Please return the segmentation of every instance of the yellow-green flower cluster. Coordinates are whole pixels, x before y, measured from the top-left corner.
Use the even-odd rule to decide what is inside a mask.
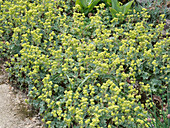
[[[1,13],[0,20],[3,21],[4,29],[0,32],[5,35],[12,34],[9,40],[0,42],[0,52],[7,51],[12,57],[7,69],[9,71],[11,80],[17,79],[21,86],[28,88],[30,101],[34,106],[40,109],[40,112],[43,117],[42,121],[49,127],[78,127],[82,128],[87,127],[93,128],[98,127],[120,127],[122,126],[127,127],[136,125],[144,127],[147,116],[147,112],[144,107],[152,107],[153,103],[149,97],[149,93],[161,85],[164,89],[169,83],[168,75],[169,73],[169,48],[170,38],[159,39],[160,32],[163,28],[163,22],[158,25],[154,28],[152,24],[148,25],[146,22],[149,16],[145,10],[141,12],[143,16],[141,21],[134,24],[133,21],[134,17],[139,17],[139,12],[133,15],[127,15],[127,25],[117,25],[120,19],[116,18],[110,21],[108,18],[103,18],[106,14],[106,10],[103,9],[103,5],[96,6],[97,13],[91,17],[87,18],[83,13],[73,12],[71,17],[67,15],[68,6],[63,0],[37,0],[33,2],[12,0],[14,1],[1,3]],[[0,28],[3,25],[0,21]],[[106,19],[108,24],[104,24]],[[144,93],[147,99],[143,97]],[[7,28],[9,30],[4,32]]]

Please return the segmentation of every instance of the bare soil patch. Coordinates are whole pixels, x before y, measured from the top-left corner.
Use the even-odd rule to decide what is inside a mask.
[[[16,90],[14,91],[13,87],[10,86],[7,81],[7,75],[3,70],[2,66],[4,65],[0,64],[0,128],[44,128],[42,123],[40,120],[40,116],[31,109],[29,105],[28,105],[24,102],[27,96],[22,92],[18,90],[16,92]]]

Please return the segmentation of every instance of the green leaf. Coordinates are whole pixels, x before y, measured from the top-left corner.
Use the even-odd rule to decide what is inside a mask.
[[[144,80],[147,80],[149,78],[150,74],[146,72],[142,72],[144,73],[141,75]]]
[[[93,0],[92,3],[91,2],[89,6],[88,7],[90,12],[94,7],[95,6],[96,6],[100,0]]]
[[[116,17],[115,16],[117,12],[116,10],[110,7],[111,8],[109,8],[112,15],[112,17]]]
[[[79,4],[80,5],[82,9],[81,12],[84,12],[86,14],[94,8],[94,6],[96,6],[100,0],[77,0],[76,3],[77,4]]]
[[[156,85],[161,86],[162,85],[161,80],[155,78],[151,80],[151,83],[154,87]]]
[[[81,7],[82,8],[87,8],[86,1],[84,0],[76,0],[76,6],[78,3]]]
[[[94,71],[83,80],[79,86],[80,87],[85,83],[88,78],[96,72],[99,68],[98,68]]]
[[[76,0],[76,6],[78,4],[82,7],[83,6],[80,0]]]
[[[120,10],[120,6],[117,0],[111,0],[112,4],[112,8],[114,9],[118,12],[122,11]]]
[[[87,8],[89,3],[91,2],[88,0],[89,1],[85,0],[80,0],[80,1],[85,9],[86,8]]]
[[[106,6],[110,6],[111,4],[111,0],[105,0],[105,2]]]
[[[123,13],[124,7],[122,6],[121,5],[120,10],[121,11],[118,11]]]
[[[123,14],[126,14],[129,10],[131,6],[134,1],[133,0],[129,2],[124,5],[123,6]]]
[[[74,88],[73,87],[72,83],[71,85],[70,77],[65,73],[70,84],[70,89]]]
[[[81,1],[86,1],[87,6],[89,6],[91,4],[93,0],[83,0]]]

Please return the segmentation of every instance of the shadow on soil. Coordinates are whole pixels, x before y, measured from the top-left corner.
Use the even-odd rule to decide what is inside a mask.
[[[21,119],[24,120],[26,118],[31,118],[35,116],[36,112],[34,112],[34,111],[29,109],[27,105],[23,103],[19,103],[18,105],[17,103],[17,107],[20,109],[17,110],[17,114],[20,115]]]

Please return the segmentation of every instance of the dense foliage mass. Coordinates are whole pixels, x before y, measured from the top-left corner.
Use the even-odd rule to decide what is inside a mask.
[[[147,22],[150,17],[144,7],[140,13],[133,9],[131,14],[125,15],[121,13],[117,13],[113,18],[109,10],[103,2],[94,7],[94,12],[89,15],[79,12],[80,6],[78,5],[74,6],[74,2],[70,0],[65,1],[61,0],[30,0],[26,1],[22,0],[0,0],[0,56],[8,59],[7,66],[10,81],[16,83],[17,87],[28,92],[29,99],[28,102],[38,109],[46,126],[52,128],[62,128],[66,127],[77,128],[87,128],[104,127],[102,128],[127,127],[152,127],[153,124],[157,127],[168,127],[168,110],[162,111],[163,107],[167,105],[167,92],[169,81],[170,63],[169,53],[170,37],[162,37],[161,31],[164,29],[164,15],[159,16],[161,19],[157,25]],[[157,98],[157,103],[153,101]],[[159,120],[163,118],[163,123]]]

